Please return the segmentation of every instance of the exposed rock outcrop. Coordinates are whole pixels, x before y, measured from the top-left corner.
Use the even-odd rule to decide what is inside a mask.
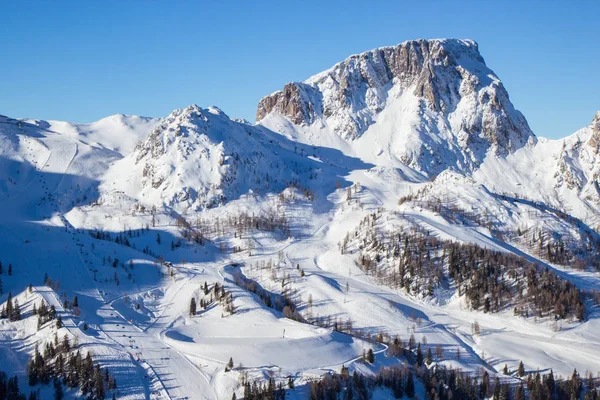
[[[297,125],[310,125],[318,121],[329,127],[342,137],[351,141],[360,137],[374,122],[377,116],[387,105],[390,96],[400,96],[408,92],[414,94],[422,103],[423,112],[433,112],[454,133],[463,148],[478,147],[477,151],[481,153],[481,147],[491,148],[498,154],[504,155],[535,139],[523,115],[515,110],[503,85],[493,72],[487,68],[475,41],[450,39],[430,40],[421,39],[405,42],[396,46],[379,48],[353,56],[302,83],[287,83],[283,90],[265,97],[259,103],[256,117],[259,122],[272,113],[278,113]]]

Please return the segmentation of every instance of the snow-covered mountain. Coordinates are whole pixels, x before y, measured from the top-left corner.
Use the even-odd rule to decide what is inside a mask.
[[[562,141],[562,146],[559,158],[559,171],[556,175],[557,181],[557,185],[566,185],[569,189],[578,191],[591,200],[596,201],[600,201],[600,190],[598,186],[598,180],[600,172],[600,159],[597,158],[600,151],[600,111],[597,112],[590,125],[580,130]]]
[[[302,185],[317,176],[321,167],[318,162],[305,158],[302,154],[306,146],[299,145],[292,148],[291,143],[283,143],[277,134],[245,122],[232,120],[222,111],[214,106],[204,110],[194,104],[184,109],[176,110],[158,123],[145,139],[141,141],[129,155],[111,166],[100,189],[105,199],[114,194],[123,194],[148,206],[160,207],[164,205],[178,211],[197,210],[218,205],[250,193],[257,195],[268,193],[279,193],[287,187]]]
[[[10,292],[22,314],[0,319],[0,369],[17,375],[22,383],[33,367],[27,360],[39,346],[43,363],[58,367],[58,355],[68,359],[74,355],[55,343],[64,336],[114,375],[93,381],[120,399],[169,398],[226,399],[260,390],[253,382],[286,386],[287,399],[306,399],[319,388],[311,381],[346,370],[370,377],[373,400],[392,398],[407,383],[406,372],[413,371],[417,396],[426,399],[434,366],[497,378],[513,392],[528,378],[520,373],[534,374],[537,369],[571,377],[573,369],[594,371],[600,361],[600,228],[600,111],[586,127],[558,141],[535,136],[512,103],[500,80],[486,65],[474,40],[413,40],[355,55],[303,82],[292,83],[259,101],[256,124],[230,118],[218,108],[190,105],[161,119],[116,115],[88,124],[0,117],[0,298],[6,312]],[[63,324],[33,311],[43,302],[53,307]],[[85,382],[78,380],[65,390],[68,398],[81,397]],[[402,377],[395,388],[380,386],[391,376]],[[52,397],[50,386],[37,384],[43,398]],[[373,378],[382,367],[391,367],[384,380]],[[117,390],[107,382],[119,381]]]
[[[264,98],[258,104],[257,121],[273,128],[279,115],[296,125],[314,131],[309,140],[315,143],[323,143],[319,136],[333,132],[345,140],[353,142],[355,148],[374,147],[377,157],[384,155],[429,175],[436,174],[449,167],[464,171],[472,170],[482,162],[488,152],[503,156],[513,152],[528,143],[535,143],[535,138],[523,116],[513,106],[506,91],[498,77],[487,67],[474,40],[410,40],[393,47],[384,47],[353,56],[304,82],[287,84],[283,89]]]

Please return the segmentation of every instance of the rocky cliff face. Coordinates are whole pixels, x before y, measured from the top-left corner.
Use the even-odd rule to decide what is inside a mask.
[[[344,61],[302,83],[288,83],[283,89],[264,98],[259,103],[256,117],[259,122],[272,113],[278,113],[297,125],[309,125],[318,123],[328,127],[345,139],[352,141],[358,138],[376,121],[378,114],[388,106],[391,99],[411,92],[420,102],[421,113],[433,113],[436,125],[441,125],[452,133],[461,147],[465,149],[476,147],[478,152],[492,148],[497,154],[505,154],[523,146],[527,140],[536,140],[522,114],[515,110],[502,83],[486,65],[478,50],[478,45],[472,40],[420,40],[403,42],[397,46],[380,48],[350,57]]]
[[[600,110],[595,115],[590,125],[582,129],[571,136],[561,140],[562,146],[558,158],[558,169],[555,175],[557,182],[557,187],[564,185],[571,190],[575,190],[582,193],[587,199],[597,201],[600,194],[600,160],[597,155],[600,151]]]
[[[148,206],[167,206],[179,212],[202,209],[220,204],[248,193],[259,194],[282,191],[289,183],[302,181],[302,174],[310,174],[314,168],[313,164],[302,167],[297,165],[301,157],[290,150],[285,150],[265,136],[262,130],[249,124],[232,120],[218,108],[212,107],[205,109],[192,105],[187,108],[174,110],[169,116],[160,121],[145,139],[139,143],[131,154],[114,164],[101,188],[102,195],[107,201],[124,195]]]
[[[589,127],[591,132],[590,137],[587,143],[594,149],[597,154],[600,149],[600,111],[597,111]]]

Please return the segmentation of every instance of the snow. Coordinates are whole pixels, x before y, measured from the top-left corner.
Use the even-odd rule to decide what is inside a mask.
[[[470,310],[452,287],[439,291],[434,298],[410,294],[384,286],[358,268],[355,253],[340,254],[338,245],[368,214],[379,213],[380,232],[419,227],[438,237],[523,256],[549,268],[584,290],[600,288],[600,275],[591,268],[581,271],[543,261],[530,245],[509,235],[505,241],[495,231],[512,232],[543,227],[579,244],[598,227],[597,156],[594,125],[558,141],[534,138],[512,104],[503,109],[524,135],[524,143],[493,143],[480,131],[475,135],[464,128],[492,115],[481,97],[496,95],[505,102],[499,81],[473,53],[477,46],[472,40],[454,43],[462,50],[456,60],[485,86],[452,101],[455,107],[449,115],[422,106],[422,98],[392,81],[354,94],[361,108],[297,127],[281,114],[271,113],[256,125],[230,119],[220,108],[191,106],[159,120],[118,114],[90,124],[0,118],[0,262],[14,265],[13,276],[2,275],[4,303],[9,291],[18,296],[26,315],[41,297],[55,306],[66,322],[59,334],[68,333],[115,374],[123,399],[170,398],[223,399],[242,394],[240,379],[295,378],[297,388],[291,397],[302,398],[307,380],[345,367],[366,373],[403,361],[385,355],[386,347],[367,338],[378,335],[425,338],[424,349],[442,346],[444,358],[435,362],[476,374],[483,369],[497,375],[506,363],[513,372],[522,359],[528,371],[550,369],[566,377],[574,370],[596,372],[600,359],[600,323],[597,307],[590,303],[584,322],[539,320],[517,317],[509,310],[494,314]],[[24,378],[26,361],[36,345],[52,338],[54,327],[37,330],[34,317],[17,322],[0,321],[0,352],[6,369]],[[361,335],[353,336],[285,317],[283,311],[268,307],[257,295],[239,285],[240,273],[277,297],[289,294],[304,320],[329,317],[351,325]],[[189,316],[190,298],[205,299],[203,283],[223,285],[233,296],[234,314],[228,313],[218,302]],[[256,230],[228,224],[241,216],[285,217],[290,229]],[[195,230],[198,222],[220,226],[197,243],[181,239],[183,217]],[[425,207],[427,199],[488,218],[486,225]],[[338,90],[330,77],[340,64],[306,82],[320,87],[326,97]],[[62,307],[62,295],[79,297],[81,312],[78,317]],[[355,136],[339,135],[348,117],[365,129]],[[359,358],[370,347],[376,352],[376,365],[368,368]],[[52,288],[41,284],[46,272],[57,284]],[[470,329],[475,321],[482,327],[478,335]],[[114,242],[121,233],[129,245]],[[235,368],[224,371],[231,356]],[[373,398],[390,396],[382,389]],[[577,219],[561,218],[560,210]],[[96,238],[101,231],[111,239]],[[417,198],[399,203],[400,197]]]

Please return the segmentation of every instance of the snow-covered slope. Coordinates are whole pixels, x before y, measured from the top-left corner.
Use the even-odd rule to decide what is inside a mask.
[[[57,332],[79,342],[76,347],[110,370],[121,384],[109,394],[124,399],[178,398],[225,399],[243,396],[245,382],[268,382],[291,386],[287,399],[308,398],[308,382],[343,368],[373,376],[381,367],[402,366],[412,370],[417,356],[410,342],[433,354],[432,364],[480,376],[482,370],[514,388],[528,378],[514,374],[521,360],[528,374],[538,369],[569,377],[573,369],[595,371],[600,360],[600,284],[599,185],[600,111],[589,126],[559,141],[536,137],[511,102],[498,77],[486,66],[474,41],[445,39],[411,41],[353,56],[302,83],[291,83],[260,101],[256,124],[230,118],[216,107],[178,109],[162,119],[115,115],[90,124],[0,118],[0,304],[12,293],[22,306],[22,320],[0,319],[0,357],[10,361],[1,366],[25,382],[27,358]],[[49,322],[37,329],[32,304],[43,300],[55,308],[66,324],[61,329]],[[375,354],[373,364],[361,359],[369,349]],[[77,387],[66,390],[71,399],[81,395]],[[425,386],[416,381],[418,396],[425,398]],[[372,398],[389,398],[388,390],[379,390]]]
[[[205,109],[193,105],[183,109],[176,110],[158,124],[143,141],[138,144],[133,152],[122,160],[115,162],[108,172],[100,189],[104,200],[124,194],[130,198],[147,206],[160,207],[164,205],[179,211],[192,211],[214,206],[250,193],[258,194],[277,193],[289,186],[306,185],[308,181],[316,177],[322,168],[319,162],[304,157],[306,146],[293,146],[289,143],[283,143],[281,137],[273,132],[242,122],[234,121],[216,107]]]
[[[600,205],[598,150],[600,112],[595,115],[592,124],[571,135],[559,140],[540,139],[535,146],[527,146],[506,157],[488,157],[479,169],[472,175],[476,180],[487,185],[493,191],[521,196],[540,201],[569,213],[585,221],[592,226],[598,226]]]
[[[129,154],[140,141],[145,138],[150,130],[158,123],[159,119],[132,115],[116,114],[88,124],[76,124],[59,121],[28,121],[42,126],[46,126],[50,129],[75,139],[86,142],[88,144],[102,147],[119,152],[123,155]]]
[[[352,56],[328,70],[300,83],[288,83],[283,90],[263,98],[258,105],[257,120],[264,125],[278,130],[278,117],[282,116],[300,128],[298,138],[317,144],[324,143],[322,136],[335,134],[352,143],[357,152],[373,161],[380,157],[393,159],[429,175],[436,174],[449,167],[465,171],[473,170],[482,162],[488,151],[494,154],[506,155],[535,140],[524,117],[514,108],[500,80],[485,64],[474,40],[410,40],[393,47],[387,47]]]
[[[73,124],[65,122],[33,120],[17,120],[6,117],[0,117],[0,195],[8,199],[12,199],[11,203],[27,212],[49,213],[59,210],[68,210],[76,203],[86,203],[97,198],[97,186],[110,163],[121,158],[133,149],[134,144],[138,142],[157,121],[153,119],[132,116],[116,115],[91,124]]]
[[[262,99],[258,104],[257,119],[259,124],[300,142],[335,148],[378,166],[398,169],[410,180],[427,180],[448,169],[471,176],[495,192],[516,194],[549,203],[560,209],[569,209],[578,217],[595,224],[599,203],[597,159],[600,115],[596,115],[592,124],[569,137],[559,140],[538,139],[531,131],[523,115],[514,108],[500,80],[486,65],[474,40],[441,39],[408,41],[392,47],[384,47],[353,56],[304,82],[287,84],[284,89]]]

